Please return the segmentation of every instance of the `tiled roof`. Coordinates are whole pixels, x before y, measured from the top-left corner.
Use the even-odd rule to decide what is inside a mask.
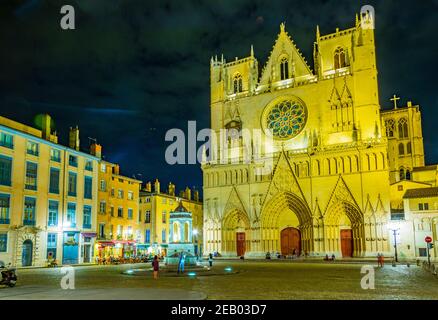
[[[438,197],[438,187],[433,187],[429,188],[424,188],[408,189],[405,193],[403,197],[404,198],[421,198],[434,197]]]

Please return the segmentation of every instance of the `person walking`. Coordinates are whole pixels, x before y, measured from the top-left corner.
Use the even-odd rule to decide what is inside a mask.
[[[211,252],[209,255],[208,263],[209,261],[209,266],[212,267],[213,263],[213,255]]]
[[[154,279],[158,279],[159,263],[159,261],[157,255],[156,256],[155,254],[154,259],[152,263],[153,269],[153,273]]]

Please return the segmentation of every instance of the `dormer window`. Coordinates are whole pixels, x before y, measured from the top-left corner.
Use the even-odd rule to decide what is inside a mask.
[[[243,91],[242,78],[241,74],[237,73],[233,78],[233,85],[234,91],[233,89],[234,94],[239,93]]]
[[[280,66],[280,72],[281,80],[284,80],[289,78],[289,70],[288,61],[286,57],[284,57],[281,59]]]
[[[345,52],[343,48],[339,47],[335,50],[334,57],[334,68],[336,69],[343,68],[347,66]]]

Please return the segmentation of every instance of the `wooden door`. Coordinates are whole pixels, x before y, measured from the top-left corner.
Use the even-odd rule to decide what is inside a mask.
[[[245,253],[245,233],[243,232],[237,232],[236,235],[236,242],[237,256],[243,256]]]
[[[350,229],[343,229],[345,230],[341,230],[341,246],[342,256],[345,257],[352,257],[353,255],[353,241],[352,230]]]
[[[284,255],[291,255],[295,253],[296,255],[300,255],[301,253],[301,241],[300,232],[297,228],[289,227],[282,230],[280,235],[281,245],[281,254]]]

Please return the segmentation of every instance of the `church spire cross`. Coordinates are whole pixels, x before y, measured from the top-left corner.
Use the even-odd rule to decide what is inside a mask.
[[[394,93],[393,98],[390,99],[390,101],[393,101],[394,105],[394,109],[397,109],[397,101],[400,100],[400,97],[397,97]]]

